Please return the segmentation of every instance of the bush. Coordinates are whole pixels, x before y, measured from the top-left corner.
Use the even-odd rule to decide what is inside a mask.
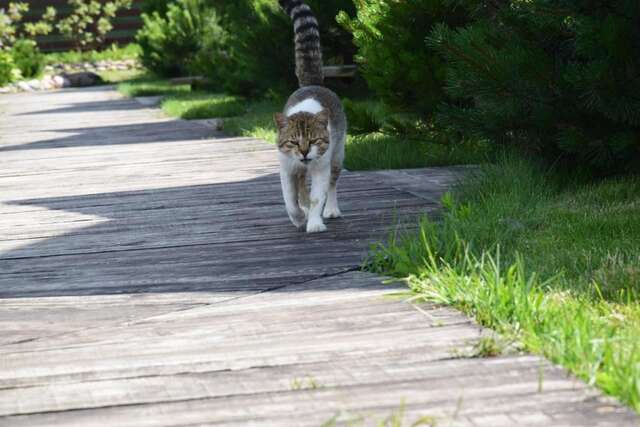
[[[142,63],[153,72],[163,76],[176,76],[189,74],[193,68],[197,68],[203,61],[203,56],[209,55],[208,60],[215,63],[225,37],[225,33],[220,26],[218,17],[215,10],[207,6],[203,0],[179,0],[175,3],[169,4],[166,17],[161,16],[157,11],[150,15],[142,14],[144,25],[137,35],[137,40],[142,49]]]
[[[19,71],[16,67],[12,56],[10,52],[0,49],[0,86],[3,86],[15,80],[20,77]]]
[[[624,0],[583,2],[575,0],[554,1],[542,0],[498,2],[480,0],[469,4],[478,15],[476,22],[458,30],[445,25],[438,26],[430,38],[430,44],[448,60],[447,92],[455,101],[442,109],[441,119],[444,123],[467,134],[474,133],[503,143],[517,146],[553,161],[560,160],[573,167],[584,166],[602,173],[615,173],[639,167],[640,156],[640,86],[640,3]]]
[[[143,50],[143,63],[154,72],[167,76],[186,74],[204,74],[229,93],[254,96],[272,92],[285,92],[295,88],[297,84],[295,73],[292,22],[273,0],[241,0],[234,2],[218,0],[179,0],[169,4],[166,16],[157,11],[151,14],[143,15],[144,27],[138,34],[138,40]],[[334,21],[340,7],[353,14],[353,5],[340,5],[343,1],[335,0],[324,2],[314,0],[309,2],[316,12],[320,22],[326,63],[338,63],[351,62],[354,51],[349,34]]]
[[[141,8],[143,12],[149,15],[153,14],[155,12],[159,13],[159,15],[164,17],[168,11],[168,5],[174,1],[172,0],[144,0]]]
[[[343,13],[339,14],[338,21],[353,34],[353,39],[358,49],[356,60],[361,64],[361,70],[370,87],[389,105],[415,111],[424,116],[429,116],[444,97],[443,89],[445,74],[445,66],[440,56],[424,42],[436,23],[445,22],[454,27],[466,23],[468,19],[466,11],[459,7],[453,7],[448,0],[417,0],[405,2],[398,2],[394,0],[355,0],[357,15],[354,19]]]
[[[293,36],[293,25],[289,17],[281,10],[276,1],[268,0],[240,0],[232,3],[220,0],[209,0],[209,4],[216,9],[223,18],[222,24],[229,36],[227,40],[228,52],[228,60],[224,74],[225,89],[230,92],[245,95],[260,95],[266,92],[287,92],[297,87],[295,68]],[[346,13],[354,14],[353,5],[340,0],[321,1],[317,0],[306,1],[314,12],[319,22],[323,49],[324,64],[335,64],[350,63],[355,50],[349,34],[336,23],[336,16],[339,10],[346,10]]]
[[[33,40],[22,39],[15,42],[11,50],[15,65],[21,72],[22,77],[27,78],[35,77],[42,72],[44,65],[44,57]]]

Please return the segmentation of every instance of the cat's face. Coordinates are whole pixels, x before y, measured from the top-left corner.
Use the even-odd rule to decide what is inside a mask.
[[[304,164],[308,164],[322,156],[329,149],[328,113],[324,110],[316,114],[301,112],[292,115],[288,117],[281,113],[276,113],[274,117],[275,122],[278,129],[278,139],[277,139],[279,151]]]

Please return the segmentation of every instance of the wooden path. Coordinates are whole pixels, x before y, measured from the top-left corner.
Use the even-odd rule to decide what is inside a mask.
[[[635,415],[538,357],[524,355],[482,359],[464,357],[485,331],[453,309],[426,305],[418,307],[387,295],[395,289],[372,275],[357,271],[370,242],[383,239],[392,225],[399,227],[419,214],[435,210],[440,195],[460,171],[454,168],[372,173],[346,173],[339,189],[345,218],[330,222],[328,234],[313,235],[297,232],[288,222],[280,196],[274,147],[250,138],[223,138],[202,124],[171,120],[105,88],[0,97],[0,426],[89,425],[120,426],[250,425],[319,426],[334,418],[337,425],[372,425],[403,408],[407,426],[422,416],[436,418],[442,426],[582,425],[613,426],[638,425]]]

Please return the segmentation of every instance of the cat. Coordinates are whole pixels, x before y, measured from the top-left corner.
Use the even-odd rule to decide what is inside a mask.
[[[307,233],[322,232],[328,230],[322,218],[336,218],[341,216],[337,198],[337,184],[342,168],[347,127],[347,120],[339,97],[333,92],[323,86],[322,56],[318,23],[309,6],[299,0],[279,0],[280,5],[293,21],[294,31],[296,73],[300,88],[291,95],[285,105],[283,112],[274,114],[274,119],[278,133],[277,139],[282,191],[287,212],[292,223],[299,228],[306,226]],[[307,176],[310,175],[311,185],[310,194],[306,184]]]

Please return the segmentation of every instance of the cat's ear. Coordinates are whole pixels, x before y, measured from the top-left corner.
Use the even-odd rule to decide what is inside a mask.
[[[278,129],[280,130],[286,127],[287,125],[287,117],[282,113],[278,112],[274,114],[274,121]]]
[[[327,127],[329,122],[329,114],[328,110],[324,109],[315,115],[315,119],[318,123],[319,124],[324,127]]]

